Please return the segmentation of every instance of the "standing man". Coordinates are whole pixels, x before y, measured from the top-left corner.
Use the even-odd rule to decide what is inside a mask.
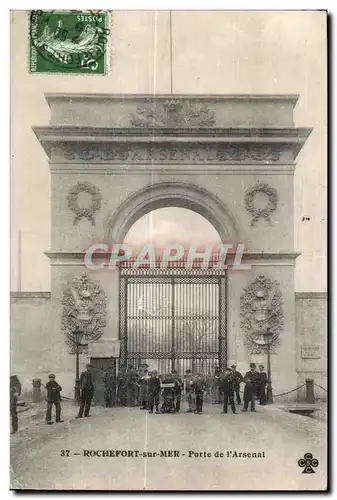
[[[266,405],[267,401],[266,394],[267,374],[264,370],[264,366],[263,365],[259,365],[259,395],[258,393],[259,400],[259,404],[262,405]]]
[[[251,411],[255,413],[255,402],[257,386],[258,386],[259,376],[258,372],[256,370],[256,364],[251,362],[250,366],[250,370],[245,375],[243,381],[245,382],[244,397],[244,405],[243,412],[246,412],[248,410],[249,402],[251,405]]]
[[[230,368],[226,368],[225,373],[221,380],[221,387],[224,398],[224,402],[223,409],[222,413],[227,414],[228,412],[228,401],[229,401],[231,408],[233,414],[236,414],[234,399],[234,391],[236,382],[234,376],[233,372]]]
[[[80,380],[81,395],[79,412],[76,418],[83,418],[83,411],[85,417],[90,417],[89,413],[94,392],[95,389],[91,369],[92,368],[90,364],[87,364],[85,371],[81,373]]]
[[[234,389],[236,396],[236,400],[238,405],[241,404],[240,389],[240,384],[242,383],[243,379],[243,377],[241,373],[236,370],[236,365],[232,364],[234,365],[231,365],[232,373],[233,377]]]
[[[183,383],[180,376],[176,370],[172,370],[171,372],[173,380],[175,385],[174,389],[175,393],[175,411],[180,413],[180,409],[181,397],[183,387]]]
[[[17,406],[17,399],[19,395],[20,397],[21,391],[21,384],[17,376],[16,375],[12,375],[11,377],[10,375],[10,409],[12,428],[11,434],[17,433],[18,429],[18,425]]]
[[[206,387],[205,381],[203,380],[202,376],[199,372],[193,384],[194,392],[195,393],[196,407],[195,413],[198,414],[202,414],[204,392]]]
[[[161,391],[160,384],[160,378],[159,380],[157,371],[153,370],[148,381],[149,406],[150,408],[149,413],[153,413],[153,409],[155,404],[156,412],[157,414],[160,413],[159,408],[159,403],[160,389]]]
[[[56,382],[54,373],[49,375],[49,380],[46,385],[47,393],[47,402],[46,421],[48,425],[53,424],[52,417],[52,406],[55,405],[56,413],[56,423],[64,422],[61,419],[61,395],[62,387]]]

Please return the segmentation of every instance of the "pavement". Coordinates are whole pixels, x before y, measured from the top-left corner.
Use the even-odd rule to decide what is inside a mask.
[[[327,481],[326,421],[288,413],[280,407],[272,405],[263,407],[257,406],[257,412],[242,413],[240,405],[237,415],[222,414],[220,405],[206,404],[202,416],[183,412],[176,414],[151,415],[137,408],[110,408],[94,407],[91,411],[91,418],[75,419],[78,410],[72,403],[64,402],[62,408],[64,422],[48,426],[45,422],[45,405],[40,405],[20,415],[19,432],[11,437],[11,489],[68,490],[237,490],[245,491],[274,490],[325,490]],[[312,474],[304,474],[297,462],[306,453],[310,453],[320,462]]]

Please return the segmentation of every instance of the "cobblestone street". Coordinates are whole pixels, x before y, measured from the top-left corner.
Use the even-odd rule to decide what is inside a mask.
[[[219,405],[206,405],[203,415],[183,413],[171,415],[151,415],[136,408],[92,408],[92,417],[75,420],[76,408],[70,404],[64,404],[63,411],[64,423],[46,426],[41,409],[41,418],[35,419],[35,425],[21,425],[19,432],[11,438],[11,488],[100,490],[183,489],[245,490],[274,489],[297,490],[326,489],[326,423],[320,420],[287,413],[276,407],[258,407],[256,413],[241,413],[240,406],[237,415],[222,415]],[[303,474],[297,462],[306,453],[312,453],[320,462],[314,474]],[[95,450],[105,450],[134,451],[134,457],[98,456]],[[263,455],[258,458],[239,456],[239,453],[254,453]],[[176,456],[161,456],[170,450],[177,451]]]

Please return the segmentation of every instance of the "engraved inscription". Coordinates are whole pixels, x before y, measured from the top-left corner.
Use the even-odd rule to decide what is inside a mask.
[[[239,163],[254,164],[258,163],[269,164],[280,162],[283,150],[282,146],[277,149],[266,146],[262,144],[241,144],[217,145],[212,146],[203,143],[178,145],[174,144],[162,145],[164,144],[154,144],[150,145],[138,143],[133,145],[129,144],[96,146],[88,145],[79,146],[77,145],[72,147],[68,144],[63,147],[63,154],[66,160],[84,162],[98,162],[119,163],[123,162],[133,164],[166,163],[187,164],[191,163],[196,164],[226,164]]]

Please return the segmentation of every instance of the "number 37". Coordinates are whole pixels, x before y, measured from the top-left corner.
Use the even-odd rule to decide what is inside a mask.
[[[61,450],[61,457],[69,457],[70,455],[70,450]]]

